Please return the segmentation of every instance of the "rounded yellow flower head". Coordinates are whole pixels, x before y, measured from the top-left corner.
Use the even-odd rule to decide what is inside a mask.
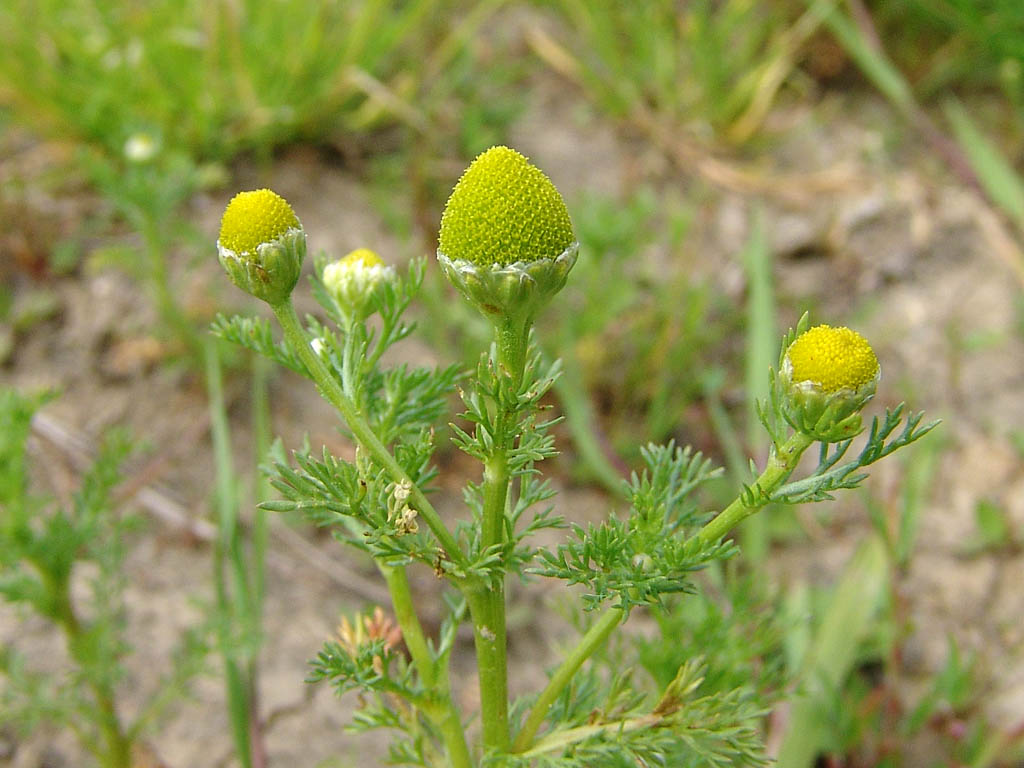
[[[222,217],[219,241],[221,246],[239,254],[255,252],[260,244],[269,243],[277,239],[291,229],[300,227],[299,221],[290,205],[281,197],[268,188],[238,193],[230,202]]]
[[[267,188],[237,194],[229,203],[222,217],[220,233],[217,243],[219,260],[231,279],[238,287],[256,297],[273,304],[277,304],[287,299],[298,280],[306,250],[305,233],[299,220],[290,205],[280,196]]]
[[[518,152],[505,146],[496,146],[479,155],[462,175],[449,198],[441,220],[438,250],[450,260],[464,260],[482,266],[496,265],[507,266],[520,262],[529,263],[544,259],[554,260],[575,242],[570,217],[562,197],[547,176]]]
[[[790,346],[786,354],[786,360],[791,367],[790,380],[796,384],[809,382],[824,392],[829,394],[844,390],[857,390],[875,380],[879,372],[879,363],[872,348],[865,338],[858,333],[846,327],[835,328],[825,325],[819,325],[800,335]]]

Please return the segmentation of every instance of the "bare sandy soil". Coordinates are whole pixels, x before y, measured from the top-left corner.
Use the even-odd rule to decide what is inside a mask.
[[[1021,272],[988,210],[910,135],[893,142],[893,116],[877,101],[836,99],[811,113],[793,109],[778,115],[780,141],[752,166],[764,175],[829,171],[833,179],[826,189],[808,187],[799,200],[763,195],[783,324],[792,324],[803,307],[813,307],[820,322],[849,322],[874,341],[884,372],[876,409],[905,400],[945,422],[933,439],[944,443],[911,568],[898,586],[912,629],[909,689],[927,680],[944,662],[950,637],[979,657],[989,717],[1005,729],[1019,726],[1024,716],[1024,554],[1018,549],[972,555],[966,545],[975,532],[974,510],[984,499],[1005,509],[1018,535],[1024,535],[1024,466],[1011,438],[1024,430],[1024,334],[1021,327]],[[131,547],[128,599],[136,653],[127,661],[126,705],[131,708],[169,656],[180,629],[199,620],[201,602],[212,600],[210,550],[203,537],[213,482],[205,396],[200,376],[184,368],[162,367],[159,347],[150,355],[153,314],[130,279],[106,271],[46,279],[59,307],[50,319],[21,334],[0,372],[0,383],[28,390],[55,386],[64,395],[44,410],[45,422],[33,441],[33,456],[55,467],[43,486],[59,497],[74,485],[73,435],[91,441],[112,425],[126,425],[151,448],[133,467],[153,495],[134,502],[184,516],[191,530],[155,516]],[[383,751],[381,736],[354,736],[343,731],[354,701],[305,684],[306,664],[336,625],[340,613],[380,599],[372,567],[340,550],[331,539],[275,519],[269,569],[262,688],[270,762],[274,766],[371,765]],[[738,257],[753,216],[754,198],[678,168],[636,137],[622,137],[554,83],[543,82],[531,95],[531,107],[506,140],[548,172],[572,207],[582,192],[628,193],[640,178],[667,192],[695,194],[699,202],[691,236],[694,274],[741,303],[745,285]],[[195,200],[189,212],[210,236],[208,259],[175,256],[176,279],[199,313],[211,292],[237,307],[245,304],[220,273],[212,248],[220,213],[235,189],[269,185],[291,201],[309,233],[311,249],[338,254],[368,244],[390,260],[403,261],[420,250],[388,231],[367,190],[367,180],[309,149],[286,154],[264,173],[240,167],[230,187]],[[216,678],[206,677],[152,738],[153,750],[169,768],[231,765],[223,692]],[[770,558],[781,582],[831,579],[870,527],[862,505],[851,499],[834,506],[804,544],[787,545]],[[308,383],[283,373],[273,381],[274,429],[293,447],[307,431],[312,444],[347,449],[333,429],[333,416]],[[519,590],[523,607],[511,637],[514,678],[523,690],[535,686],[559,629],[529,621],[540,594]],[[0,766],[79,766],[82,758],[66,734],[42,733],[24,744],[4,735]],[[0,609],[0,638],[40,659],[57,655],[58,642],[47,624]],[[563,512],[577,520],[605,515],[608,503],[598,491],[561,480]],[[869,484],[873,494],[892,510],[900,504],[899,460],[880,465]],[[238,466],[251,460],[245,391],[231,389]],[[472,703],[471,643],[465,642],[460,696]],[[432,573],[416,573],[416,587],[427,605],[439,591]],[[458,515],[457,476],[446,483],[442,509]],[[433,359],[431,349],[413,342],[405,353],[421,362]],[[19,295],[41,286],[21,273],[13,275]]]

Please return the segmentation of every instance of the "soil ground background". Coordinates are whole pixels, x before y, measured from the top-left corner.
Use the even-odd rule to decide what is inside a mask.
[[[1024,351],[1020,274],[989,225],[987,209],[910,133],[893,129],[891,112],[874,97],[835,95],[814,111],[789,108],[772,118],[786,127],[763,163],[777,173],[836,172],[828,190],[810,189],[799,203],[763,195],[760,202],[679,171],[639,139],[619,133],[553,77],[536,82],[524,113],[505,140],[547,171],[571,206],[587,191],[626,194],[642,176],[668,199],[679,191],[699,198],[690,239],[695,279],[707,279],[739,306],[744,299],[744,272],[738,259],[757,205],[764,205],[783,327],[794,323],[803,307],[813,306],[816,321],[850,323],[874,342],[884,373],[874,410],[903,400],[945,422],[931,438],[943,444],[912,565],[899,587],[912,628],[909,692],[924,684],[944,663],[950,637],[979,660],[988,718],[1009,731],[1024,722],[1024,555],[1018,547],[973,555],[965,545],[975,535],[975,508],[984,500],[1003,508],[1018,535],[1024,535],[1024,467],[1017,441],[1024,429]],[[149,354],[154,315],[135,283],[116,272],[81,272],[44,281],[57,303],[49,318],[20,334],[0,373],[0,384],[25,390],[58,389],[62,397],[46,407],[32,443],[32,455],[53,469],[40,482],[55,497],[66,496],[75,482],[74,435],[91,442],[113,425],[127,425],[150,449],[133,467],[158,500],[134,503],[183,513],[192,531],[154,516],[131,545],[128,599],[135,652],[128,661],[128,706],[168,656],[180,629],[198,620],[198,603],[211,600],[209,545],[201,538],[214,480],[202,378],[184,368],[163,366],[159,349]],[[267,732],[270,763],[277,766],[370,765],[383,753],[381,735],[354,736],[344,731],[354,701],[305,684],[306,665],[346,611],[376,600],[373,568],[341,551],[330,538],[274,519],[261,684],[264,710],[274,718]],[[373,203],[365,174],[316,149],[295,149],[259,170],[239,164],[229,185],[193,200],[188,212],[209,236],[209,257],[175,256],[175,279],[187,298],[220,280],[226,301],[243,306],[221,273],[213,252],[219,215],[236,189],[268,185],[292,202],[309,234],[311,250],[340,254],[367,244],[392,261],[404,261],[423,250],[391,231]],[[169,768],[229,766],[230,742],[221,685],[215,677],[203,677],[151,741],[154,752]],[[770,563],[782,585],[804,579],[820,584],[834,577],[870,527],[862,502],[851,497],[809,517],[807,538],[773,551]],[[281,372],[272,382],[273,428],[292,447],[308,432],[311,444],[346,450],[329,410],[305,381]],[[532,623],[533,608],[545,599],[544,584],[519,588],[510,642],[515,687],[535,688],[564,627]],[[67,734],[43,733],[24,743],[7,734],[0,739],[0,767],[79,766],[81,758]],[[60,658],[59,642],[49,625],[1,609],[0,638],[39,659]],[[560,510],[574,520],[599,519],[611,506],[601,492],[562,476]],[[85,190],[76,198],[38,201],[40,217],[88,217],[98,202]],[[251,461],[245,391],[230,390],[238,465]],[[876,467],[868,488],[885,505],[899,504],[899,460]],[[473,469],[452,457],[440,508],[458,515],[459,474]],[[460,638],[459,696],[472,703],[471,638]],[[424,605],[437,598],[438,586],[431,573],[416,573],[415,587]],[[410,359],[429,363],[435,353],[420,340],[402,348]],[[17,297],[42,287],[27,274],[10,272]],[[26,161],[21,151],[0,159],[0,167]]]

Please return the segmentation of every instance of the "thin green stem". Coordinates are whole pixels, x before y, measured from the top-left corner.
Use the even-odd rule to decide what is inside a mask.
[[[411,488],[411,498],[419,515],[426,523],[437,539],[448,558],[459,568],[468,569],[468,560],[432,505],[418,486],[414,484],[386,447],[380,440],[318,356],[310,347],[309,340],[289,299],[271,306],[282,328],[287,343],[300,358],[322,394],[341,414],[349,428],[361,446],[387,470],[393,481],[397,483],[408,483]]]
[[[813,438],[798,432],[792,435],[783,445],[773,449],[769,457],[766,467],[753,486],[755,492],[753,503],[748,505],[744,500],[746,494],[740,495],[724,510],[700,529],[697,535],[705,542],[718,541],[740,522],[756,512],[767,503],[771,493],[781,486],[796,467],[804,451],[814,442]]]
[[[123,726],[117,713],[114,691],[109,681],[89,674],[88,678],[97,709],[94,716],[99,726],[104,745],[102,753],[97,754],[102,768],[131,768],[132,740]],[[83,668],[90,666],[91,660],[88,656],[87,630],[83,627],[72,606],[69,584],[65,581],[54,586],[56,603],[55,618],[64,631],[71,657]]]
[[[167,260],[165,242],[159,231],[159,227],[151,213],[142,211],[140,223],[144,242],[145,254],[149,268],[147,276],[153,290],[155,302],[161,320],[177,337],[184,344],[192,358],[193,364],[203,359],[203,344],[195,325],[189,321],[172,289]]]
[[[468,560],[422,491],[401,467],[312,348],[290,299],[271,306],[282,328],[287,343],[300,358],[322,394],[339,412],[360,445],[387,470],[393,481],[408,484],[411,489],[411,496],[420,516],[427,524],[451,561],[468,571]],[[458,768],[471,768],[472,764],[460,719],[447,690],[437,690],[439,677],[417,616],[404,569],[382,567],[399,623],[424,685],[441,699],[436,719],[446,743],[452,765]]]
[[[582,726],[553,733],[536,743],[530,750],[522,752],[522,756],[530,758],[537,757],[547,753],[564,751],[567,746],[587,740],[602,733],[608,734],[612,738],[619,734],[648,729],[655,727],[666,718],[663,714],[653,713],[615,721],[591,725]]]
[[[214,573],[219,632],[219,649],[223,659],[229,720],[237,754],[243,768],[255,768],[254,754],[261,753],[256,698],[257,653],[254,646],[244,645],[240,647],[231,635],[230,627],[240,626],[248,637],[259,637],[259,611],[257,597],[248,573],[238,516],[239,504],[230,443],[230,433],[224,396],[222,375],[216,340],[209,337],[204,344],[204,348],[216,482],[215,506],[217,510],[218,530],[214,548]],[[230,573],[231,590],[227,588]]]
[[[434,658],[431,652],[414,606],[413,598],[405,569],[378,565],[388,585],[394,610],[405,642],[424,687],[438,700],[438,704],[430,709],[430,713],[442,735],[448,751],[449,764],[456,768],[471,768],[472,764],[460,717],[451,699],[450,685],[447,676],[440,674]]]
[[[415,608],[408,579],[405,568],[387,566],[379,563],[378,568],[384,577],[388,587],[398,623],[402,631],[402,637],[409,650],[422,682],[426,688],[433,689],[437,682],[434,662]]]
[[[551,706],[572,680],[585,661],[603,645],[614,629],[620,625],[624,616],[623,611],[616,606],[608,609],[588,630],[569,656],[566,657],[536,701],[514,743],[512,752],[523,753],[533,745],[536,734],[546,717]]]

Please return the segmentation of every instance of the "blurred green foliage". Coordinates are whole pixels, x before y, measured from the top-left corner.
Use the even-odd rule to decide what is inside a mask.
[[[463,2],[443,0],[332,2],[328,0],[299,0],[295,2],[163,0],[141,4],[123,0],[12,0],[0,9],[0,101],[12,104],[19,119],[46,133],[98,145],[117,155],[137,132],[148,133],[166,146],[184,149],[197,158],[226,159],[243,150],[261,151],[293,141],[336,141],[398,121],[426,127],[418,102],[434,83],[427,77],[452,62],[472,29],[451,19],[482,17]]]

